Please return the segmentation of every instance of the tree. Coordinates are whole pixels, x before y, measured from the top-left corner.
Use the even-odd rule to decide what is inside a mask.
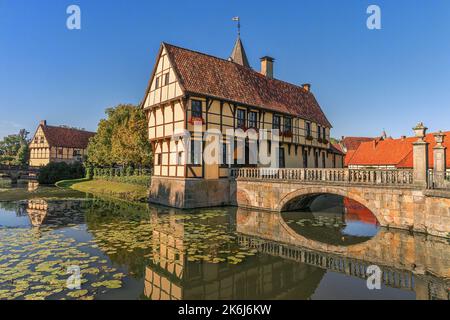
[[[29,143],[28,136],[29,132],[25,129],[21,129],[18,134],[10,135],[3,138],[0,142],[0,163],[6,164],[19,165],[26,165],[28,161],[29,153],[28,145]]]
[[[115,165],[141,167],[148,167],[152,162],[150,144],[148,140],[147,129],[147,122],[146,117],[142,109],[133,105],[127,104],[121,104],[114,108],[110,108],[106,109],[107,119],[102,119],[99,123],[97,133],[90,141],[88,147],[88,163],[97,166],[111,166]]]

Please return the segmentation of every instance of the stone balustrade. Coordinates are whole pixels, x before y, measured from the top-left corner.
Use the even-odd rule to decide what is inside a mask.
[[[231,177],[237,179],[278,180],[312,182],[343,183],[377,185],[411,185],[414,183],[413,174],[413,170],[401,169],[394,169],[390,170],[382,169],[340,169],[328,168],[324,169],[286,168],[281,169],[271,168],[240,168],[231,170]]]
[[[428,185],[430,189],[445,189],[450,190],[450,173],[449,171],[443,172],[435,172],[432,170],[430,170],[428,176],[429,180]]]

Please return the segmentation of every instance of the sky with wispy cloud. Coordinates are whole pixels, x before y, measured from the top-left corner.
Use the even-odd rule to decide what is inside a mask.
[[[334,127],[333,134],[336,138],[345,135],[370,136],[379,135],[384,128],[392,136],[410,135],[412,126],[421,120],[433,131],[440,129],[450,130],[450,1],[446,0],[349,0],[333,1],[329,0],[255,1],[223,0],[172,1],[118,0],[58,0],[0,0],[0,137],[17,132],[22,126],[33,133],[40,119],[46,119],[50,124],[74,126],[94,130],[105,109],[120,103],[139,103],[143,96],[160,43],[164,41],[225,58],[230,55],[236,36],[236,27],[231,17],[240,16],[242,20],[242,38],[253,68],[259,71],[259,56],[268,55],[275,57],[275,77],[295,84],[312,83],[312,90]],[[366,10],[371,3],[381,7],[382,30],[369,30],[366,26],[367,15]],[[81,30],[66,29],[67,7],[73,3],[81,7]]]

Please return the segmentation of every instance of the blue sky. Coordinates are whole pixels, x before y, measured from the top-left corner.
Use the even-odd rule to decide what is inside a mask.
[[[268,55],[275,57],[275,77],[296,84],[310,82],[315,95],[334,127],[332,135],[338,137],[345,135],[370,136],[379,135],[384,128],[393,137],[412,134],[411,127],[421,120],[432,130],[450,130],[450,0],[385,0],[314,0],[277,1],[207,0],[196,1],[92,0],[0,0],[0,137],[16,132],[23,126],[33,133],[40,119],[45,119],[51,124],[63,124],[95,130],[98,120],[104,116],[104,109],[119,103],[137,103],[142,99],[160,42],[164,41],[225,58],[229,56],[236,37],[236,29],[231,17],[239,15],[242,20],[242,37],[252,67],[259,71],[259,56]],[[66,29],[66,8],[72,4],[80,5],[82,15],[82,30],[71,30]],[[366,26],[366,9],[371,4],[380,5],[382,15],[382,30],[369,30]]]

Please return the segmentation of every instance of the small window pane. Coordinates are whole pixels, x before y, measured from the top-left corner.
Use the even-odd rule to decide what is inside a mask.
[[[198,100],[192,100],[191,107],[192,105],[192,117],[197,118],[202,118],[202,102]]]
[[[274,115],[273,118],[273,129],[280,129],[280,116]]]
[[[257,128],[257,113],[252,111],[253,112],[249,112],[249,127],[252,128]]]
[[[246,118],[246,114],[245,110],[239,109],[237,111],[237,127],[240,128],[244,128],[245,126]]]
[[[284,131],[287,132],[291,132],[292,130],[292,119],[290,118],[285,118],[284,121]]]

